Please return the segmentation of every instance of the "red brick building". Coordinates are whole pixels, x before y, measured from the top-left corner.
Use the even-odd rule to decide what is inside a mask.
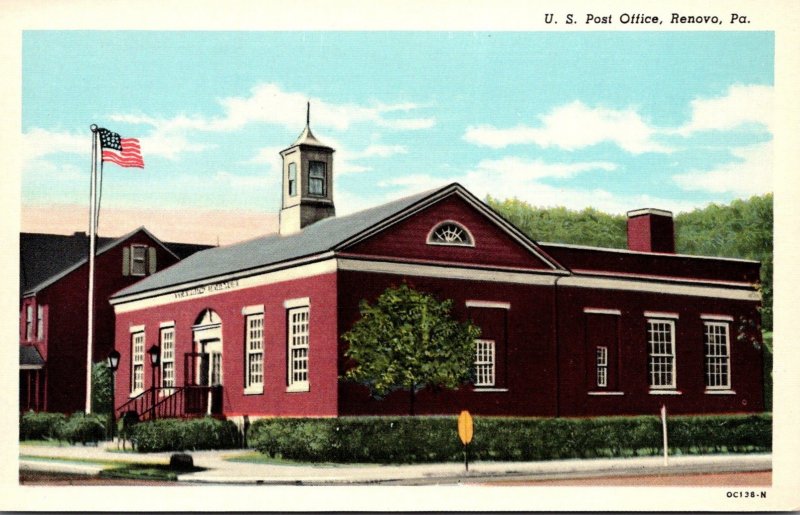
[[[69,236],[31,233],[20,233],[20,410],[67,412],[82,411],[85,406],[85,386],[88,301],[88,238],[84,232]],[[143,227],[119,238],[98,238],[95,277],[95,327],[93,361],[103,361],[114,347],[114,312],[107,300],[112,293],[177,262],[180,258],[207,247],[188,244],[162,243]]]
[[[333,150],[319,143],[307,127],[297,142],[281,153],[284,162],[281,233],[230,246],[206,250],[116,293],[111,299],[116,315],[116,348],[122,355],[116,383],[116,405],[120,413],[132,410],[144,417],[212,412],[231,418],[269,416],[325,416],[408,413],[408,399],[402,392],[375,401],[364,387],[339,380],[345,369],[343,333],[359,318],[358,301],[373,300],[386,288],[403,282],[443,299],[453,299],[455,317],[474,320],[483,331],[476,345],[477,382],[452,391],[420,391],[416,404],[418,414],[458,413],[462,408],[481,415],[566,416],[654,413],[665,403],[671,413],[753,412],[764,409],[759,325],[759,262],[675,255],[671,212],[649,209],[629,212],[629,251],[536,243],[457,183],[343,217],[335,217],[332,192]],[[157,370],[148,359],[149,349],[161,358]]]

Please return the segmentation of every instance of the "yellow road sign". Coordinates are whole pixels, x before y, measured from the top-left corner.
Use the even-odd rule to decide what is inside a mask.
[[[461,440],[464,445],[470,444],[473,436],[473,423],[472,418],[469,412],[465,410],[460,413],[458,420],[458,433]]]

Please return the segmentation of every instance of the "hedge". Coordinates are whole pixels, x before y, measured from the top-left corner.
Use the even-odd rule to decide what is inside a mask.
[[[84,443],[97,442],[106,439],[109,417],[104,414],[91,414],[87,415],[81,412],[75,413],[68,417],[60,413],[45,413],[27,412],[22,415],[20,422],[19,436],[20,440],[35,440],[52,439],[63,440],[73,443],[79,442]]]
[[[215,419],[210,417],[195,419],[163,419],[135,424],[130,429],[130,439],[139,452],[151,452],[218,449],[234,448],[240,446],[241,438],[236,426],[232,421]]]
[[[420,463],[463,460],[463,448],[457,435],[456,417],[342,417],[334,419],[262,419],[253,423],[247,436],[250,446],[269,456],[303,461],[324,462]],[[656,416],[571,419],[565,418],[526,418],[474,417],[474,439],[469,447],[472,460],[523,461],[580,458],[656,455],[662,452],[661,422]],[[771,414],[757,415],[675,416],[667,420],[671,454],[700,454],[724,452],[769,452],[771,448]]]
[[[56,439],[59,437],[61,426],[65,423],[67,416],[61,413],[50,413],[29,411],[21,415],[19,429],[19,440],[33,440]]]

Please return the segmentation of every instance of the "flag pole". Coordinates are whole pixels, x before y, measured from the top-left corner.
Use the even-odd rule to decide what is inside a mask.
[[[90,127],[92,134],[92,153],[90,187],[90,209],[89,232],[89,243],[88,300],[87,337],[86,372],[86,393],[85,410],[87,414],[91,413],[92,403],[92,362],[94,327],[94,276],[96,245],[96,222],[97,216],[96,207],[97,159],[98,126],[93,123]]]

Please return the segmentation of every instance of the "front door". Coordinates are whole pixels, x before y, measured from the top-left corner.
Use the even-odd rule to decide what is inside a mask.
[[[222,348],[220,339],[205,341],[200,341],[201,349],[199,349],[203,359],[201,363],[200,370],[201,374],[200,379],[200,384],[204,386],[215,386],[222,385]]]
[[[210,309],[206,309],[198,316],[193,327],[193,337],[195,348],[197,379],[198,385],[212,387],[208,390],[207,409],[207,414],[221,413],[222,407],[223,362],[222,355],[223,348],[222,335],[222,322],[217,313]]]

